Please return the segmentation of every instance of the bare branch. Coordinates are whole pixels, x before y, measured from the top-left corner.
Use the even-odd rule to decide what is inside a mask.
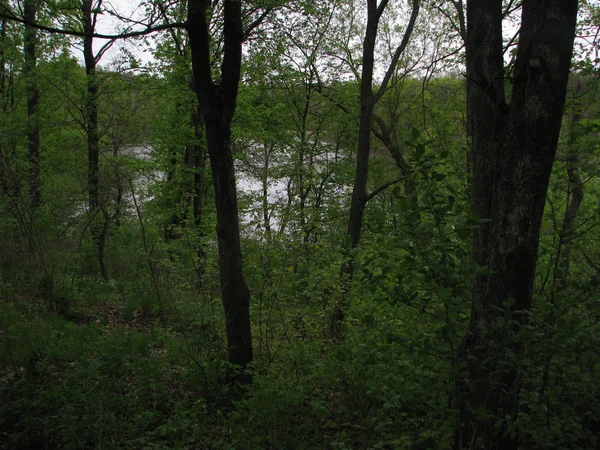
[[[376,189],[366,196],[364,203],[366,203],[376,196],[378,194],[386,189],[391,186],[407,178],[406,175],[395,180],[389,181],[376,188]]]
[[[402,40],[400,44],[396,50],[380,87],[375,95],[375,103],[377,103],[384,94],[388,84],[396,69],[398,62],[408,43],[414,29],[414,26],[420,10],[420,0],[412,0],[412,5],[413,3],[411,16]]]
[[[2,5],[0,5],[0,19],[3,19],[19,23],[33,27],[37,29],[51,33],[70,36],[85,37],[114,40],[143,36],[160,31],[168,30],[174,28],[187,28],[187,23],[178,22],[169,24],[163,24],[155,26],[149,26],[145,29],[126,32],[119,34],[110,34],[90,33],[74,30],[70,30],[47,26],[37,23],[27,21],[20,17],[15,15],[10,12],[4,12],[8,9]]]
[[[262,13],[262,14],[251,23],[244,32],[244,35],[243,40],[246,41],[251,35],[253,31],[261,25],[264,20],[274,9],[274,7],[267,7]]]

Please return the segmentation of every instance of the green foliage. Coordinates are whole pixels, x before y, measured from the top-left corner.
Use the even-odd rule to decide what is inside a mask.
[[[455,380],[469,374],[454,360],[467,330],[473,277],[486,277],[490,269],[473,264],[472,236],[486,220],[475,218],[470,206],[463,78],[437,76],[427,80],[396,74],[375,110],[372,156],[361,244],[351,253],[357,269],[347,286],[340,280],[354,170],[358,112],[359,75],[363,9],[358,2],[248,2],[247,26],[268,6],[281,7],[245,42],[243,75],[232,132],[245,273],[250,290],[254,350],[253,383],[242,387],[229,384],[225,324],[220,295],[214,200],[209,161],[189,161],[206,150],[202,127],[194,128],[198,105],[191,78],[191,58],[185,30],[173,30],[158,37],[151,68],[139,71],[131,54],[123,53],[113,69],[98,69],[99,98],[101,215],[88,216],[87,148],[85,124],[86,72],[57,36],[44,39],[39,64],[43,205],[34,212],[28,207],[27,100],[22,75],[22,27],[10,23],[0,41],[2,72],[0,146],[0,448],[247,449],[448,449],[453,447],[456,419]],[[517,330],[510,299],[495,325],[516,338],[524,354],[499,345],[478,367],[518,367],[523,370],[521,404],[516,427],[524,449],[598,449],[600,398],[599,260],[598,105],[593,61],[581,60],[582,75],[573,79],[583,90],[571,95],[549,191],[540,246],[534,305],[526,325]],[[56,16],[77,28],[79,9],[70,2],[47,2],[41,20]],[[347,305],[344,341],[330,341],[330,313],[339,304]],[[573,225],[565,230],[565,216],[573,204],[574,172],[581,176],[584,194]],[[104,256],[109,280],[100,278],[98,244],[91,230],[106,229]],[[386,16],[381,38],[393,49],[393,35],[402,28]],[[172,22],[185,21],[186,2],[174,2],[166,13]],[[561,254],[571,249],[566,287],[562,285]],[[409,48],[403,66],[419,63],[421,49]],[[597,24],[597,11],[587,4],[586,28]],[[214,73],[221,57],[220,39],[212,43]],[[216,9],[210,24],[218,33],[220,12]],[[147,12],[154,15],[163,2],[149,2]],[[194,201],[203,205],[200,217],[194,217]],[[418,23],[420,37],[428,30]]]
[[[2,376],[0,386],[4,400],[0,409],[2,428],[10,433],[7,444],[12,448],[100,448],[182,448],[185,444],[200,441],[206,430],[206,377],[202,377],[183,347],[177,344],[182,336],[166,330],[122,330],[111,333],[101,322],[75,325],[57,317],[41,317],[31,311],[22,311],[10,304],[2,304],[3,344],[1,355]]]

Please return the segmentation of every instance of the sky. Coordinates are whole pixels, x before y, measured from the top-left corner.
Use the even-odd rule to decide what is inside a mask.
[[[140,60],[142,64],[146,64],[152,60],[152,53],[140,43],[129,40],[118,40],[104,56],[100,62],[101,66],[112,65],[122,54],[125,47],[136,59]],[[139,8],[139,2],[134,0],[104,0],[103,5],[108,9],[115,12],[121,16],[133,19],[134,20],[143,18],[144,10]],[[108,34],[112,35],[117,34],[123,30],[124,25],[116,18],[105,14],[100,17],[96,29],[99,34]],[[94,39],[94,50],[97,51],[108,41],[100,39]],[[76,56],[81,59],[82,58],[81,51],[74,50]]]

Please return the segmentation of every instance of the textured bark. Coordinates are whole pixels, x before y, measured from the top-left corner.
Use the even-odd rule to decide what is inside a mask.
[[[487,220],[479,226],[474,237],[474,257],[476,264],[490,268],[487,275],[474,277],[473,300],[469,327],[457,358],[464,366],[462,374],[457,380],[457,397],[459,416],[455,448],[466,449],[517,449],[518,433],[514,423],[518,410],[520,383],[519,360],[523,350],[513,335],[526,320],[526,312],[531,308],[533,285],[545,197],[558,142],[573,46],[577,8],[577,0],[531,0],[523,3],[521,28],[510,104],[506,103],[502,46],[502,1],[470,0],[467,4],[467,86],[468,132],[471,142],[473,205],[478,217]],[[511,322],[501,325],[504,314],[510,314]]]
[[[32,211],[36,209],[40,206],[42,201],[41,180],[40,155],[40,128],[39,123],[38,108],[40,97],[39,87],[37,81],[37,47],[38,41],[36,29],[32,26],[26,25],[24,36],[24,46],[25,68],[24,73],[27,85],[27,128],[28,146],[30,189],[30,207]],[[27,22],[35,23],[38,9],[38,0],[26,0],[23,5],[24,9],[24,18]]]
[[[244,369],[252,360],[252,344],[249,307],[250,295],[243,272],[236,188],[231,142],[231,124],[235,108],[240,77],[243,35],[241,11],[241,2],[237,0],[226,1],[223,6],[224,22],[224,46],[220,85],[214,82],[211,74],[210,39],[207,17],[209,5],[208,0],[188,0],[188,28],[192,57],[192,64],[195,89],[199,104],[199,113],[205,124],[208,150],[214,187],[217,218],[217,233],[219,252],[219,266],[222,298],[226,320],[226,329],[230,362]],[[242,382],[250,381],[243,370],[238,380]]]

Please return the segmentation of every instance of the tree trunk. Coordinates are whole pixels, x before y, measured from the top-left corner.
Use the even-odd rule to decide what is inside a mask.
[[[348,248],[352,249],[356,248],[360,241],[364,212],[366,201],[372,126],[375,101],[375,96],[372,89],[375,47],[380,15],[377,6],[377,0],[368,0],[367,10],[368,14],[367,23],[363,45],[363,59],[359,98],[360,104],[360,109],[356,169],[351,200],[350,213],[347,230]],[[334,307],[330,324],[330,335],[335,338],[342,338],[343,324],[348,301],[347,297],[348,285],[354,274],[355,266],[353,257],[346,257],[340,271],[341,285],[342,283],[341,297]]]
[[[567,289],[568,285],[568,277],[573,246],[573,233],[578,213],[584,196],[583,181],[579,173],[579,158],[574,154],[568,158],[567,164],[568,182],[569,187],[568,196],[568,206],[564,216],[560,238],[560,252],[558,268],[558,290],[563,291]]]
[[[203,217],[204,215],[204,202],[206,194],[205,174],[206,158],[206,147],[204,143],[204,124],[199,111],[194,111],[192,118],[192,125],[194,129],[195,141],[192,149],[191,156],[193,160],[192,164],[194,173],[193,182],[193,209],[194,225],[197,233],[198,239],[196,277],[196,286],[201,287],[206,267],[206,253],[204,241]]]
[[[92,6],[94,0],[83,0],[81,8],[83,13],[83,28],[85,33],[90,33],[84,37],[83,52],[86,72],[87,94],[85,108],[85,120],[88,150],[88,191],[90,219],[92,223],[91,227],[92,237],[96,246],[99,265],[103,279],[108,280],[108,274],[104,258],[104,250],[109,217],[101,203],[99,189],[99,154],[100,150],[98,126],[98,98],[99,90],[96,72],[97,58],[93,50],[93,37],[95,18]],[[104,224],[99,224],[99,213],[102,209]]]
[[[0,23],[0,105],[2,116],[5,121],[9,116],[9,111],[14,113],[15,107],[14,82],[14,67],[10,64],[8,71],[4,51],[6,42],[7,22],[5,18]],[[5,136],[0,142],[0,180],[3,192],[10,197],[13,202],[18,198],[20,189],[19,178],[14,171],[13,163],[16,156],[16,141],[13,137]],[[3,121],[2,125],[5,125]]]
[[[240,77],[243,34],[241,14],[241,2],[237,0],[226,1],[223,6],[224,22],[224,43],[220,85],[213,82],[211,70],[210,39],[207,17],[209,2],[205,0],[188,0],[188,29],[192,58],[193,75],[199,104],[199,113],[206,126],[207,144],[214,188],[217,217],[217,233],[219,253],[219,266],[222,298],[226,320],[226,329],[230,362],[243,369],[253,360],[249,307],[250,295],[243,272],[236,188],[231,142],[231,124],[235,108]],[[237,378],[239,382],[249,382],[247,372],[243,371]]]
[[[121,174],[121,167],[120,163],[116,162],[114,166],[114,173],[116,185],[116,190],[115,203],[113,217],[113,221],[116,227],[119,227],[121,223],[121,215],[123,196],[124,190],[123,186],[123,182]],[[121,144],[119,140],[116,140],[114,144],[113,151],[113,158],[117,161],[119,157]]]
[[[353,188],[347,233],[350,245],[354,248],[359,244],[366,200],[366,192],[368,176],[371,141],[371,133],[375,100],[372,88],[374,64],[374,55],[379,19],[377,12],[377,5],[375,1],[368,0],[368,20],[363,45],[363,61],[360,85],[360,114],[357,153],[356,173]],[[343,271],[344,275],[351,277],[354,271],[352,263],[346,265]]]
[[[6,63],[3,49],[6,38],[6,20],[2,19],[0,22],[0,108],[2,109],[2,113],[6,116],[7,107],[6,96]],[[8,163],[5,159],[4,141],[0,140],[0,183],[2,186],[2,192],[8,196],[10,192],[8,171],[6,166]]]
[[[270,164],[270,156],[273,149],[273,144],[269,144],[265,143],[263,149],[263,165],[261,173],[262,185],[262,198],[263,220],[263,226],[267,240],[270,240],[271,234],[270,214],[268,196],[268,185]]]
[[[473,205],[478,217],[483,220],[474,236],[474,259],[477,264],[488,268],[488,275],[474,277],[472,310],[469,328],[457,356],[464,368],[457,380],[457,397],[459,417],[456,439],[456,449],[517,449],[519,432],[515,427],[521,381],[520,360],[523,348],[514,338],[531,307],[533,286],[542,216],[547,188],[558,141],[573,47],[577,9],[577,0],[532,0],[523,3],[521,28],[510,105],[505,101],[502,41],[502,1],[470,0],[467,4],[467,85],[468,133],[471,140],[471,159],[473,166]]]
[[[98,88],[96,76],[96,59],[93,50],[93,38],[91,35],[84,37],[83,53],[87,78],[87,94],[85,108],[85,119],[88,150],[88,195],[90,208],[90,214],[95,215],[98,211],[100,202],[99,197],[99,146],[98,123]],[[84,27],[84,33],[94,33],[93,21],[92,0],[83,0],[82,5]]]
[[[412,12],[401,42],[395,51],[390,64],[387,69],[382,82],[377,92],[373,92],[373,76],[375,61],[375,48],[380,18],[388,4],[388,0],[381,0],[378,6],[377,0],[367,0],[367,22],[363,46],[362,70],[360,84],[360,111],[356,171],[351,202],[347,233],[348,240],[347,244],[350,249],[356,248],[360,241],[365,207],[367,202],[367,187],[372,126],[375,106],[377,102],[384,94],[400,58],[408,43],[420,10],[420,0],[412,0]],[[347,257],[342,266],[340,272],[342,297],[334,309],[330,325],[330,332],[336,337],[341,337],[347,304],[347,287],[354,274],[355,266],[353,257]]]
[[[391,124],[387,125],[383,119],[376,115],[374,118],[379,127],[379,130],[373,130],[374,134],[389,151],[401,173],[403,180],[406,196],[413,196],[413,208],[417,221],[420,222],[419,200],[416,194],[416,183],[413,175],[412,168],[404,156],[404,151],[399,143],[394,129],[394,125],[398,118],[393,113],[391,119]]]
[[[567,208],[564,217],[560,237],[558,256],[557,276],[558,280],[557,291],[563,291],[567,289],[568,285],[568,277],[573,246],[573,233],[580,206],[583,200],[584,194],[584,185],[580,173],[580,163],[576,148],[577,140],[576,128],[581,119],[581,113],[578,111],[572,114],[571,121],[571,129],[568,142],[567,155],[567,173],[568,177]],[[581,87],[579,84],[575,91],[575,95],[580,94]]]
[[[40,137],[38,108],[40,95],[39,88],[37,81],[37,34],[36,29],[32,26],[26,25],[24,38],[25,76],[27,83],[27,127],[30,185],[30,207],[33,212],[40,206],[42,201],[41,184],[40,153]],[[37,0],[25,0],[24,5],[24,17],[25,21],[35,24],[38,6]]]

